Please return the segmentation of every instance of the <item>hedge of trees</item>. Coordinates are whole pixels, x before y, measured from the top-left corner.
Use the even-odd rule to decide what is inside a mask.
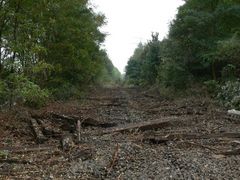
[[[42,105],[49,96],[60,98],[66,98],[79,93],[79,89],[83,89],[92,84],[104,81],[113,81],[120,78],[120,73],[116,70],[107,56],[106,52],[100,48],[105,36],[99,29],[105,22],[104,15],[95,13],[91,7],[88,0],[39,0],[35,1],[31,0],[0,0],[0,95],[1,103],[5,103],[6,99],[10,99],[10,105],[18,98],[23,99],[31,105]],[[35,102],[37,98],[41,102]]]
[[[240,77],[240,1],[236,0],[210,0],[206,1],[192,0],[185,0],[185,4],[179,8],[176,17],[171,23],[168,36],[164,39],[160,41],[157,33],[152,33],[152,39],[146,44],[139,44],[133,55],[129,60],[126,70],[126,80],[135,85],[153,85],[157,83],[165,87],[169,87],[175,89],[182,89],[194,82],[203,82],[212,80],[217,81],[226,81],[230,79],[236,79]]]

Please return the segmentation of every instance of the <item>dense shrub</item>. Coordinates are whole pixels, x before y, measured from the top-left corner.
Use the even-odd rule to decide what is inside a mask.
[[[10,106],[17,101],[21,100],[21,102],[28,106],[37,108],[43,106],[49,100],[50,94],[47,90],[42,89],[37,85],[34,83],[30,81],[25,77],[23,75],[11,74],[6,80],[7,87],[5,92],[4,92],[7,96]]]
[[[211,94],[215,95],[217,92],[219,88],[219,85],[217,81],[215,80],[207,80],[209,81],[205,81],[204,83],[206,87],[208,92]]]
[[[31,107],[37,107],[37,108],[42,106],[45,105],[49,98],[50,94],[48,90],[42,89],[37,85],[32,82],[28,81],[24,84],[24,87],[20,90],[20,94],[24,100],[26,105],[30,106]]]
[[[159,83],[166,87],[170,87],[176,89],[182,89],[186,87],[190,82],[191,77],[190,75],[185,68],[178,64],[173,61],[169,60],[161,64],[159,71],[159,75],[158,79]]]
[[[7,100],[6,87],[6,83],[5,82],[0,80],[0,105],[4,104]]]
[[[81,97],[81,93],[82,93],[80,89],[79,87],[78,89],[78,87],[66,82],[63,82],[62,84],[55,88],[54,89],[53,87],[51,91],[54,97],[59,100],[66,100],[72,98],[77,98]]]
[[[238,81],[232,82],[234,81],[228,81],[222,86],[221,87],[219,92],[217,96],[218,100],[225,106],[229,108],[235,108],[240,109],[240,82]]]
[[[199,84],[203,85],[204,80],[209,92],[214,93],[217,84],[212,79],[222,82],[227,81],[233,81],[240,77],[240,8],[239,1],[235,0],[231,1],[224,1],[210,0],[206,1],[192,0],[185,0],[183,5],[179,8],[175,19],[171,22],[169,32],[165,39],[159,41],[154,35],[152,40],[144,45],[139,45],[130,59],[126,68],[126,80],[134,85],[142,84],[143,85],[155,85],[156,79],[160,86],[169,89],[183,89],[187,86],[194,80],[194,84]],[[238,98],[235,97],[234,104],[236,104]]]

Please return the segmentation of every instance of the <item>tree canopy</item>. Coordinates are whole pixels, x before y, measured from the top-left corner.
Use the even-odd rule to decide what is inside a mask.
[[[95,13],[88,0],[49,0],[51,1],[41,0],[36,1],[28,0],[0,0],[0,77],[4,84],[10,84],[8,76],[19,76],[27,78],[31,82],[43,89],[47,89],[54,94],[58,94],[62,91],[68,92],[71,88],[75,87],[76,89],[83,88],[99,81],[102,81],[101,77],[113,80],[114,79],[120,78],[120,74],[110,61],[106,53],[101,49],[101,45],[104,41],[106,35],[98,29],[105,24],[105,18],[103,14]]]
[[[240,60],[239,47],[240,41],[239,37],[240,29],[240,2],[237,0],[225,1],[227,0],[211,0],[207,1],[189,0],[185,0],[185,4],[179,8],[176,17],[171,23],[169,33],[166,39],[154,41],[154,36],[144,47],[139,56],[139,48],[138,46],[134,54],[130,59],[126,69],[126,79],[130,79],[134,84],[150,84],[159,83],[164,86],[176,88],[184,88],[188,82],[200,82],[213,79],[216,80],[223,80],[227,76],[226,71],[231,71],[234,76],[239,78],[239,64]],[[138,60],[134,60],[135,55],[138,54]]]

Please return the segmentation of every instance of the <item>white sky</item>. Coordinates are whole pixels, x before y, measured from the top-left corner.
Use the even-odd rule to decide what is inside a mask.
[[[110,58],[115,66],[123,73],[128,60],[132,55],[139,42],[145,42],[151,38],[151,32],[159,32],[159,38],[161,39],[167,35],[169,29],[169,25],[171,21],[175,16],[177,12],[177,8],[184,3],[182,0],[92,0],[92,4],[97,8],[97,12],[102,12],[106,17],[107,21],[107,25],[102,28],[102,32],[106,32],[108,35],[104,44],[106,50]]]

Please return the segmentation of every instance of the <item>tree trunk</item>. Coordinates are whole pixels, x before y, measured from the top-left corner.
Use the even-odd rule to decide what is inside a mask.
[[[216,80],[216,74],[215,65],[215,61],[213,61],[211,65],[212,76],[213,80]]]
[[[18,14],[20,10],[20,1],[16,4],[15,15],[14,23],[13,36],[13,42],[17,43],[17,32],[19,25],[18,17],[17,13]],[[14,65],[17,53],[15,50],[13,53],[12,60],[12,64],[11,71],[13,74],[14,70]]]

